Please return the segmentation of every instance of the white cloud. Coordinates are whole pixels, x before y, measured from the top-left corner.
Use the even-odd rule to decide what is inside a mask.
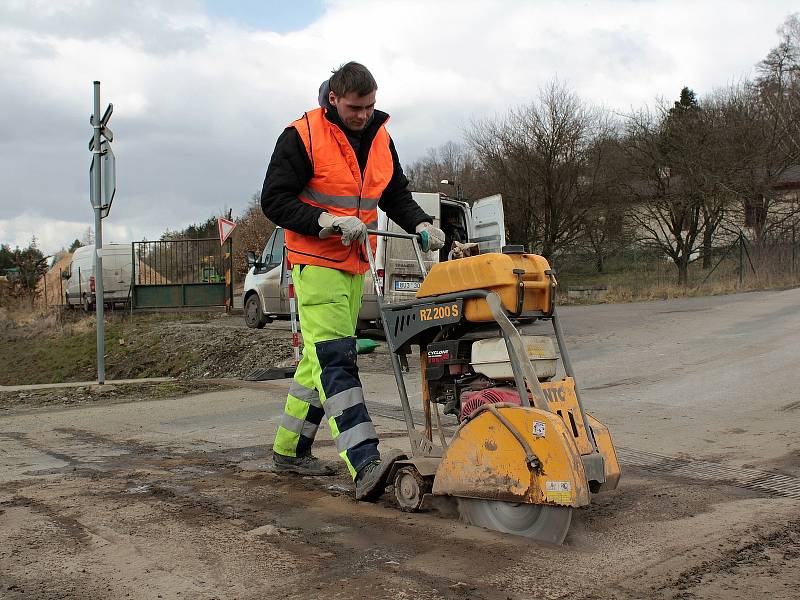
[[[330,2],[323,16],[303,30],[282,34],[236,25],[234,21],[209,18],[201,1],[165,2],[74,0],[66,2],[7,2],[0,9],[0,168],[0,242],[25,244],[33,232],[48,253],[69,243],[93,221],[87,198],[92,80],[102,80],[103,104],[112,100],[119,189],[111,217],[103,223],[119,240],[157,237],[161,231],[201,221],[227,206],[239,211],[262,184],[266,164],[280,130],[305,109],[313,107],[319,82],[337,65],[353,58],[367,64],[379,80],[379,106],[393,115],[390,128],[405,164],[423,155],[426,148],[459,138],[464,124],[532,100],[539,87],[557,75],[585,98],[623,112],[661,96],[671,99],[687,84],[701,95],[747,74],[777,40],[774,30],[794,7],[792,2],[517,2],[431,1]]]
[[[0,219],[0,238],[12,248],[27,246],[34,238],[38,247],[46,254],[51,254],[69,246],[76,239],[83,239],[88,229],[94,230],[93,220],[79,221],[72,221],[46,218],[28,213],[24,213],[11,219]],[[129,226],[109,223],[104,223],[103,232],[103,243],[123,243],[131,240],[133,233]]]

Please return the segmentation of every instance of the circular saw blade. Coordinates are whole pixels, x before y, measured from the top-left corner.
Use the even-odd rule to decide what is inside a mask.
[[[470,524],[501,532],[532,538],[536,540],[561,545],[568,531],[572,515],[572,507],[518,503],[468,498],[458,498],[459,512],[464,520]]]

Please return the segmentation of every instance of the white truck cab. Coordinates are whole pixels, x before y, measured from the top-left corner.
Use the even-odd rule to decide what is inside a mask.
[[[499,252],[505,244],[505,231],[502,198],[499,194],[477,200],[471,206],[466,202],[448,197],[444,194],[413,192],[412,196],[425,212],[434,217],[434,225],[442,229],[446,236],[445,247],[440,251],[425,253],[424,258],[428,268],[437,262],[446,260],[453,241],[478,242],[481,252]],[[289,307],[287,287],[288,275],[284,258],[284,237],[282,228],[276,228],[259,257],[248,251],[248,262],[251,266],[245,279],[243,294],[244,318],[249,327],[260,328],[272,320],[289,318]],[[387,302],[398,302],[413,298],[422,280],[411,243],[403,239],[379,237],[376,258],[377,273],[383,280],[383,286]],[[376,326],[378,312],[373,281],[368,271],[364,284],[364,295],[357,328],[361,330]],[[398,232],[404,231],[383,212],[379,211],[378,228]]]

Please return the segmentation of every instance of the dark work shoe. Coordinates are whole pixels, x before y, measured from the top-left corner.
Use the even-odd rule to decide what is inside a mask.
[[[381,460],[377,459],[369,463],[364,467],[359,472],[355,480],[355,496],[356,500],[367,501],[374,501],[383,494],[385,486],[381,483],[385,469],[383,469]]]
[[[309,454],[301,457],[291,457],[273,453],[273,471],[278,472],[295,473],[300,475],[319,476],[327,476],[334,475],[337,470],[335,465],[328,461],[321,460]]]

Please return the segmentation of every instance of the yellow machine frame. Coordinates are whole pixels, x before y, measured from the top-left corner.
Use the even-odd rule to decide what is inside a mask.
[[[621,473],[609,430],[584,411],[555,306],[556,280],[545,258],[527,253],[486,254],[435,265],[428,275],[415,236],[370,231],[377,234],[412,239],[424,280],[415,301],[385,305],[377,276],[376,291],[412,448],[411,457],[396,459],[388,473],[394,479],[397,499],[404,510],[416,510],[421,506],[423,492],[480,500],[579,508],[590,503],[590,494],[616,488]],[[463,323],[497,323],[506,342],[520,404],[489,404],[481,406],[461,423],[449,443],[445,438],[436,404],[432,404],[427,393],[425,348],[436,333]],[[520,335],[511,318],[551,320],[566,375],[560,380],[540,383],[524,348]],[[418,431],[414,425],[399,359],[412,343],[420,345],[425,432]],[[434,443],[432,413],[436,418],[440,444]],[[376,269],[370,245],[365,246],[373,273]],[[405,487],[411,490],[404,499]]]

